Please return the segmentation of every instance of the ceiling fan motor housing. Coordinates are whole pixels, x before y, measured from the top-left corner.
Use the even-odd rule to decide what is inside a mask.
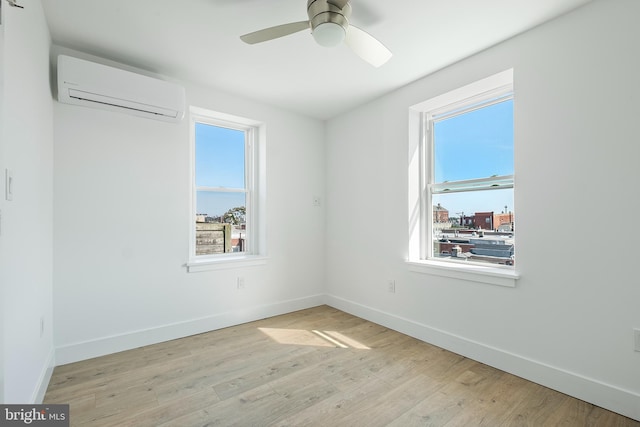
[[[308,15],[312,32],[320,25],[323,24],[330,23],[339,25],[346,32],[349,25],[349,19],[352,10],[351,5],[347,2],[343,8],[341,8],[331,3],[327,0],[308,0],[307,7]]]

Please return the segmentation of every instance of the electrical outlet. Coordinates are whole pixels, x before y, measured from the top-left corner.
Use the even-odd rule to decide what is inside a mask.
[[[636,352],[640,352],[640,329],[634,329],[634,349]]]
[[[242,290],[245,289],[245,281],[244,277],[238,277],[237,280],[237,288],[238,290]]]
[[[393,293],[395,293],[396,289],[396,287],[395,280],[388,280],[387,285],[388,292]]]

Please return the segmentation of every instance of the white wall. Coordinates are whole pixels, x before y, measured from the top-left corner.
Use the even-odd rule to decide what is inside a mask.
[[[266,122],[267,216],[267,265],[207,272],[186,273],[190,221],[189,202],[189,121],[173,124],[90,108],[54,103],[55,122],[54,285],[55,339],[59,364],[321,304],[324,280],[324,209],[313,206],[313,195],[324,197],[324,128],[322,122],[208,89],[187,85],[188,104]],[[245,277],[246,289],[239,291],[236,287],[237,276]]]
[[[3,115],[4,107],[4,31],[3,19],[0,15],[0,177],[1,184],[0,189],[0,403],[4,403],[5,375],[4,333],[5,331],[5,309],[4,307],[6,299],[4,295],[5,281],[2,271],[4,270],[4,265],[2,261],[5,257],[6,250],[4,240],[2,236],[2,209],[4,209],[4,195],[2,192],[4,188],[4,135],[2,132],[4,119]]]
[[[333,305],[586,400],[640,420],[640,352],[634,352],[632,328],[640,328],[640,301],[635,252],[630,250],[634,213],[638,211],[638,192],[640,147],[637,142],[640,60],[638,53],[640,3],[635,0],[601,0],[449,67],[378,100],[332,120],[327,124],[327,299]],[[515,145],[517,237],[517,268],[522,277],[513,289],[409,272],[404,262],[407,256],[407,220],[408,106],[512,67],[515,80]],[[615,230],[593,227],[601,220],[610,226],[610,214],[621,222]],[[387,293],[386,279],[397,280],[397,293]]]
[[[48,68],[50,39],[40,1],[33,1],[21,9],[8,7],[7,3],[3,4],[2,70],[0,76],[3,81],[0,150],[0,170],[2,178],[0,253],[0,282],[2,286],[2,327],[3,349],[1,373],[4,383],[0,401],[8,403],[25,403],[42,401],[54,362],[52,323],[52,244],[53,214],[52,189],[53,147],[52,104]],[[5,201],[5,168],[12,169],[14,177],[14,201]],[[41,318],[44,323],[44,331],[41,337]]]

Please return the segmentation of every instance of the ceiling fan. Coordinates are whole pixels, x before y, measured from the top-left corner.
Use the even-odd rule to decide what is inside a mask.
[[[358,56],[375,67],[381,66],[391,58],[392,54],[382,43],[366,32],[359,28],[349,24],[349,20],[352,10],[349,0],[307,0],[307,11],[309,20],[289,23],[268,28],[242,35],[241,40],[249,44],[254,44],[286,36],[309,28],[317,43],[326,47],[336,46],[343,41]]]

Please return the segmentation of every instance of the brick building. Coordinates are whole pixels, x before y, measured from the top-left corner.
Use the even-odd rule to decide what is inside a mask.
[[[448,223],[449,221],[449,213],[447,209],[443,207],[438,202],[437,206],[433,206],[433,222],[436,223]]]
[[[476,212],[473,218],[473,222],[474,228],[489,230],[513,231],[513,218],[514,216],[512,212],[505,213],[485,212]]]

